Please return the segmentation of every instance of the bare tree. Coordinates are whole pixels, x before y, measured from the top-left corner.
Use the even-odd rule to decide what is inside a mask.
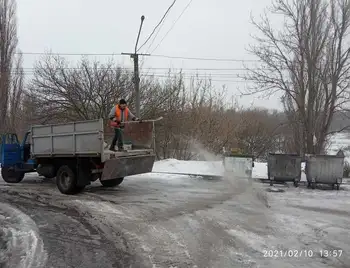
[[[158,159],[168,158],[189,159],[196,157],[198,152],[193,147],[193,141],[197,142],[213,153],[220,153],[223,147],[231,147],[237,141],[237,134],[247,122],[248,118],[244,111],[227,110],[225,91],[217,91],[212,85],[210,80],[195,77],[188,83],[184,80],[182,72],[170,74],[165,80],[161,80],[156,77],[143,76],[141,82],[141,110],[143,118],[154,118],[162,115],[165,119],[156,124],[156,151]],[[27,122],[36,123],[50,123],[101,118],[107,118],[110,108],[121,98],[126,98],[132,110],[134,102],[134,95],[131,72],[116,65],[111,61],[105,64],[97,62],[91,62],[84,58],[75,66],[70,65],[64,58],[48,55],[37,63],[32,81],[22,100],[24,113],[27,117]],[[269,122],[270,118],[261,113],[261,120],[264,124],[264,132],[257,130],[255,137],[257,141],[260,135],[266,135],[271,132]],[[110,129],[106,126],[105,139],[109,140]]]
[[[6,128],[6,121],[8,112],[10,91],[11,85],[11,73],[14,55],[16,47],[18,42],[17,37],[16,10],[16,4],[15,0],[0,0],[0,129]]]
[[[131,77],[129,73],[126,73],[112,62],[104,64],[97,62],[90,63],[87,59],[83,58],[79,64],[75,67],[71,67],[65,59],[59,56],[46,56],[43,60],[37,63],[35,69],[33,78],[29,87],[32,100],[40,104],[40,115],[42,124],[49,120],[53,121],[68,120],[85,120],[99,118],[107,118],[110,108],[117,102],[118,98],[130,98],[131,93],[129,89],[131,84]]]
[[[41,116],[46,115],[46,118],[42,116],[42,122],[48,121],[45,119],[56,120],[82,120],[100,118],[107,118],[110,110],[121,98],[126,99],[132,110],[134,103],[134,86],[132,80],[133,75],[130,71],[115,64],[112,60],[106,63],[101,63],[97,61],[91,62],[83,57],[79,63],[73,66],[62,57],[50,55],[46,55],[43,59],[36,64],[33,78],[30,84],[30,95],[33,102],[40,103],[41,111]],[[141,79],[141,100],[142,116],[151,117],[156,113],[154,106],[159,110],[166,102],[170,95],[175,91],[170,88],[161,85],[155,78],[149,77]]]
[[[24,117],[22,102],[23,98],[24,88],[24,74],[22,66],[22,54],[18,54],[15,60],[16,60],[14,65],[12,69],[11,80],[11,85],[9,94],[8,113],[7,119],[8,119],[7,125],[9,130],[16,133],[19,129],[18,128],[22,129],[22,127],[25,122],[23,121]]]
[[[248,110],[243,110],[241,113],[241,119],[245,124],[241,124],[240,128],[236,130],[237,144],[238,146],[244,153],[253,155],[258,158],[266,157],[268,152],[273,152],[278,150],[278,138],[280,134],[281,121],[279,122],[278,114],[272,114],[266,109],[252,109]]]
[[[277,0],[272,6],[271,13],[281,15],[284,21],[283,28],[279,30],[275,30],[266,14],[260,23],[253,22],[262,35],[255,37],[257,45],[251,46],[251,52],[258,57],[261,63],[257,68],[249,68],[249,75],[245,78],[256,82],[256,87],[251,89],[250,93],[265,92],[272,94],[276,92],[283,92],[282,100],[289,123],[293,128],[293,140],[302,142],[295,144],[296,150],[302,153],[321,153],[328,135],[332,134],[329,130],[334,114],[345,109],[349,99],[349,83],[350,53],[349,46],[346,42],[346,38],[349,32],[350,14],[350,0]]]

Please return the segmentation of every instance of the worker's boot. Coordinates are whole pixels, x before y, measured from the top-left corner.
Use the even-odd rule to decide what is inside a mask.
[[[113,152],[117,151],[115,150],[115,146],[110,146],[109,150],[111,151],[115,151]]]
[[[118,151],[123,152],[127,152],[127,150],[125,150],[123,146],[118,146]]]

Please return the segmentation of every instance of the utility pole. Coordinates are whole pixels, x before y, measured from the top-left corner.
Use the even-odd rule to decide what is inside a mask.
[[[123,55],[128,55],[133,59],[134,65],[134,76],[133,80],[135,89],[136,103],[135,112],[137,117],[140,118],[140,86],[139,67],[139,56],[150,56],[150,54],[142,54],[137,53],[137,48],[139,39],[145,16],[141,15],[141,22],[136,42],[135,47],[134,53],[120,53]]]

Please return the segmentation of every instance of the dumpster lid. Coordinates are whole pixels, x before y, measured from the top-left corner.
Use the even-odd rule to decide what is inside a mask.
[[[246,158],[250,158],[254,159],[254,156],[253,155],[243,154],[227,153],[225,153],[224,156],[227,157],[235,157]]]
[[[319,154],[315,155],[309,155],[306,157],[319,157],[334,158],[345,158],[345,156],[339,155],[332,155],[322,154]]]
[[[292,156],[301,157],[300,154],[292,153],[269,153],[269,155],[284,156]]]

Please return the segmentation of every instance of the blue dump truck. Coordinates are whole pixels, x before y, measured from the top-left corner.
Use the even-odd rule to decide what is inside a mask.
[[[118,152],[106,150],[106,140],[109,134],[108,129],[103,119],[48,125],[33,125],[20,142],[16,133],[8,133],[0,135],[0,150],[1,176],[6,183],[18,183],[22,181],[26,173],[35,172],[47,178],[56,178],[56,183],[60,192],[64,194],[76,194],[82,191],[86,186],[99,179],[102,185],[106,187],[113,187],[119,185],[126,176],[151,172],[155,161],[154,144],[155,135],[154,120],[145,121],[136,123],[132,122],[125,124],[124,139],[130,141],[132,149]]]

